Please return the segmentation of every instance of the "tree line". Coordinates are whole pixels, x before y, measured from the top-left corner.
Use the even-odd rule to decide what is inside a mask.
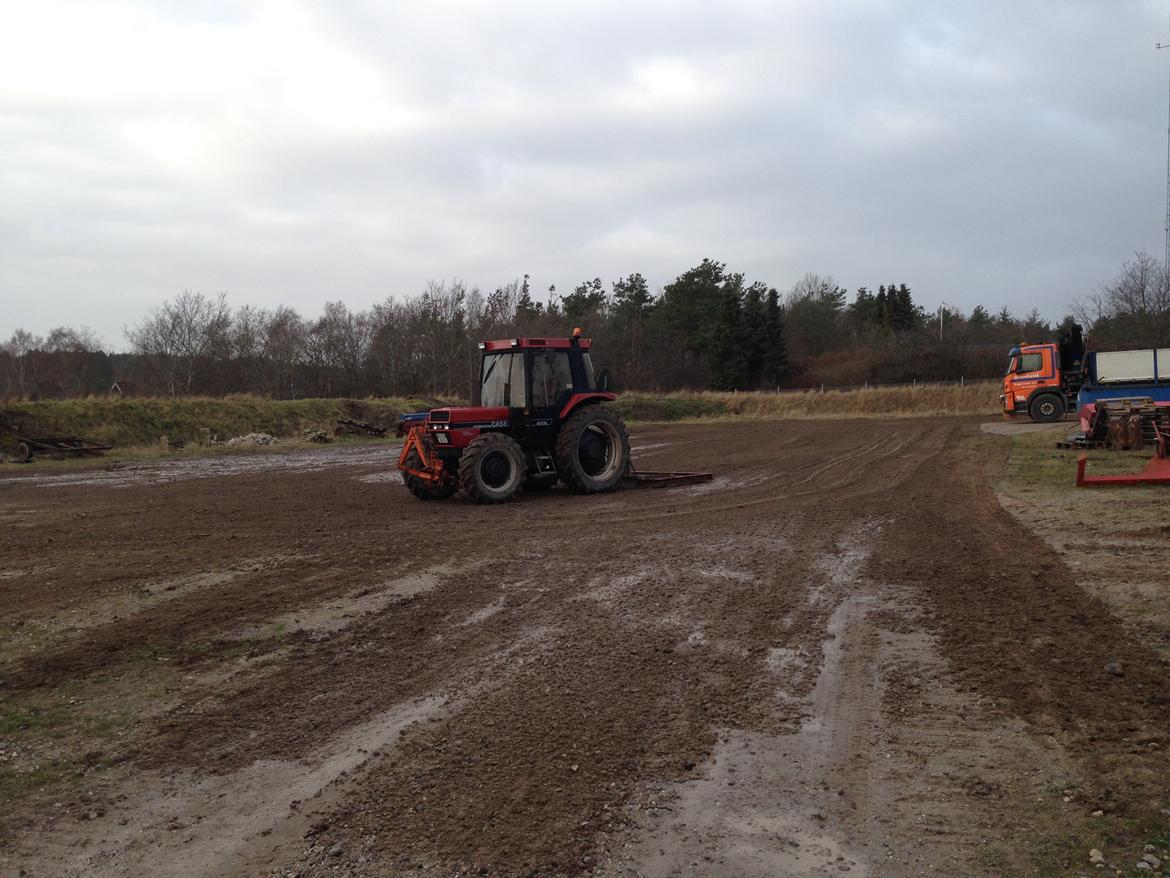
[[[784,291],[731,270],[722,262],[706,258],[655,292],[639,272],[606,284],[596,276],[562,294],[553,287],[536,296],[527,275],[486,293],[461,281],[431,282],[419,294],[392,298],[357,312],[340,301],[326,302],[318,316],[308,318],[292,308],[230,307],[226,296],[183,291],[125,330],[128,352],[107,352],[89,330],[61,327],[42,338],[18,329],[0,348],[0,390],[6,398],[61,398],[113,392],[137,395],[221,395],[249,393],[273,398],[395,396],[467,397],[478,374],[478,341],[490,338],[567,335],[578,325],[593,339],[595,367],[609,369],[618,388],[657,391],[692,389],[745,390],[996,377],[1001,373],[1008,347],[1019,342],[1051,339],[1075,318],[1088,327],[1095,347],[1170,346],[1170,274],[1154,258],[1139,252],[1115,277],[1078,303],[1059,326],[1049,325],[1035,309],[1021,317],[1004,308],[993,314],[979,304],[968,315],[949,310],[925,311],[904,281],[858,287],[852,293],[829,276],[809,273]]]

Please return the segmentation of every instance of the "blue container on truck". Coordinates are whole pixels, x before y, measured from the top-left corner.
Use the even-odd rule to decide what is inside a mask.
[[[1086,358],[1084,380],[1078,392],[1076,404],[1078,411],[1083,411],[1086,405],[1095,405],[1103,400],[1123,398],[1147,398],[1164,405],[1170,405],[1170,348],[1090,352]]]

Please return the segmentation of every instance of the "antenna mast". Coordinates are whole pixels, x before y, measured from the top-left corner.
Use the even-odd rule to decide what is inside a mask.
[[[1165,233],[1164,256],[1164,268],[1170,271],[1170,83],[1168,83],[1168,108],[1167,141],[1167,192],[1166,215],[1164,226]],[[1155,45],[1156,49],[1170,48],[1170,44],[1165,44],[1160,42]]]

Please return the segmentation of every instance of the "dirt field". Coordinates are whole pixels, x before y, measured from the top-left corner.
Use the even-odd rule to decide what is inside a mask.
[[[637,429],[632,445],[641,468],[715,470],[708,485],[580,498],[556,491],[493,508],[415,501],[391,474],[390,450],[362,447],[177,465],[161,462],[44,476],[11,467],[0,484],[0,875],[729,875],[746,876],[1091,875],[1090,849],[1100,849],[1109,874],[1154,874],[1170,842],[1168,519],[1154,515],[1121,533],[1134,492],[1057,504],[1047,486],[1004,484],[1012,438],[981,433],[976,419],[724,423]],[[1109,504],[1108,520],[1094,523],[1096,502]]]

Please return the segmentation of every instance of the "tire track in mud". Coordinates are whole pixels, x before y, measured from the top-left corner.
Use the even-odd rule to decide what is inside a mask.
[[[813,740],[806,714],[828,717],[852,698],[860,707],[853,728],[867,731],[888,701],[857,688],[815,693],[821,673],[864,686],[878,629],[866,621],[889,608],[865,603],[850,545],[871,538],[881,555],[892,538],[857,532],[857,523],[916,503],[904,486],[929,482],[930,496],[960,503],[951,487],[937,484],[956,430],[954,423],[787,424],[779,442],[776,424],[663,429],[677,445],[658,449],[662,468],[720,467],[731,477],[764,470],[767,480],[693,498],[679,491],[620,493],[605,498],[533,497],[489,511],[464,504],[419,504],[395,486],[353,482],[354,468],[273,480],[266,488],[272,516],[247,528],[257,546],[290,545],[284,533],[305,521],[282,507],[297,489],[323,490],[316,511],[337,533],[312,535],[297,551],[316,553],[318,570],[302,569],[251,594],[240,583],[174,602],[151,617],[147,635],[163,642],[228,635],[353,596],[356,580],[451,559],[483,562],[480,569],[445,576],[432,589],[332,623],[274,637],[268,658],[238,674],[215,677],[217,654],[211,652],[165,716],[143,724],[123,752],[128,775],[189,779],[230,795],[233,781],[274,762],[319,778],[332,752],[350,753],[361,729],[416,699],[443,699],[460,707],[435,713],[391,742],[380,738],[320,800],[302,805],[290,826],[310,827],[307,841],[283,829],[235,871],[210,857],[194,874],[251,874],[282,863],[302,875],[377,875],[481,868],[492,874],[576,874],[607,869],[621,845],[663,828],[646,822],[648,796],[668,807],[684,800],[686,785],[735,780],[746,791],[759,776],[779,779],[776,790],[820,813],[754,815],[749,844],[767,850],[757,836],[794,827],[858,871],[873,861],[871,846],[907,830],[884,823],[871,834],[844,832],[852,804],[877,819],[881,808],[901,813],[874,791],[890,784],[885,774],[869,777],[855,759],[808,758],[806,770],[778,769],[769,743]],[[54,683],[74,680],[101,664],[83,643],[54,669]],[[867,646],[831,668],[825,631],[838,634],[844,651],[856,636]],[[810,790],[824,775],[856,785],[856,796]],[[552,632],[529,651],[507,652],[534,631]],[[258,800],[283,808],[281,794],[257,782]],[[869,746],[864,734],[849,732],[838,750]],[[192,485],[153,487],[179,503]],[[107,821],[77,826],[77,836],[101,836]],[[195,823],[192,844],[208,846],[215,838]],[[683,822],[703,833],[704,821],[691,810]],[[740,757],[737,748],[765,753],[764,763]],[[737,771],[713,774],[710,761]],[[24,839],[35,861],[36,839]]]
[[[845,464],[854,464],[854,468],[836,481],[819,483],[803,490],[795,491],[787,489],[761,497],[750,497],[723,503],[703,503],[663,512],[652,512],[607,518],[610,523],[626,523],[645,522],[721,512],[727,512],[795,500],[804,497],[829,493],[853,486],[862,478],[871,478],[873,473],[859,471],[861,467],[879,463],[901,453],[914,441],[923,437],[921,433],[886,437],[859,450],[854,449],[838,456],[826,463],[797,468],[792,474],[805,476],[788,486],[795,487],[812,482]],[[913,454],[911,463],[897,469],[890,478],[876,485],[867,484],[849,496],[857,497],[884,491],[897,484],[907,475],[907,471],[934,457],[941,450],[942,444],[938,442],[938,448]],[[730,486],[736,488],[746,485],[754,487],[781,479],[781,474],[775,474],[756,482],[737,482]],[[841,499],[839,492],[834,499]]]

